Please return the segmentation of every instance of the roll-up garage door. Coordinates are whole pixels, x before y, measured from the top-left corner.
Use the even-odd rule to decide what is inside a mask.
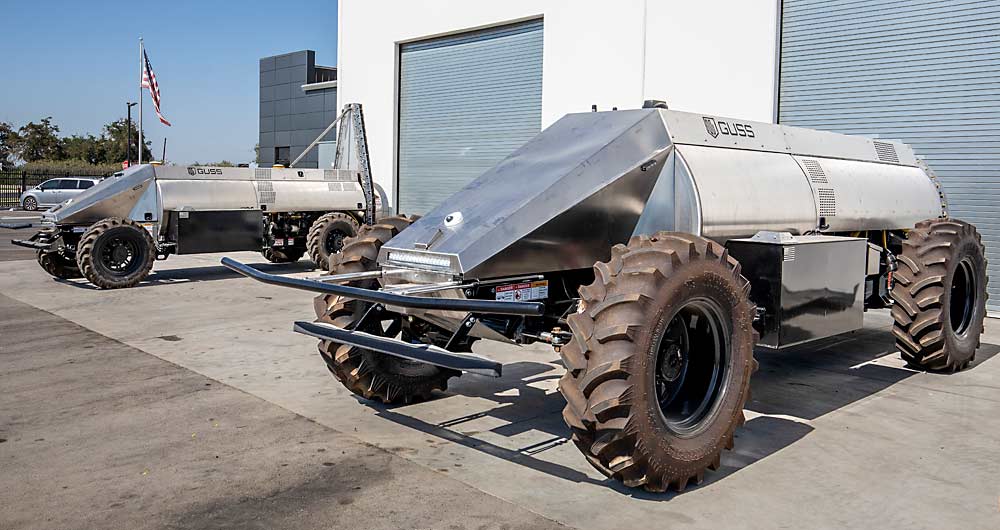
[[[501,160],[539,132],[541,123],[542,59],[542,20],[525,22],[429,40],[403,44],[400,48],[398,167],[399,212],[407,214],[423,214]]]
[[[781,23],[779,118],[780,123],[897,140],[909,143],[939,176],[948,195],[950,215],[977,225],[986,245],[991,281],[988,287],[990,312],[1000,311],[1000,82],[1000,0],[979,1],[963,0],[783,0]]]

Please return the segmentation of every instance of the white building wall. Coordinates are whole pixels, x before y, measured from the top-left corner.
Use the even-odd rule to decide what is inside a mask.
[[[773,123],[776,85],[777,5],[776,0],[724,0],[693,2],[649,0],[647,10],[645,99],[665,99],[672,109],[713,114]]]
[[[613,2],[594,0],[505,0],[501,2],[458,0],[340,0],[338,38],[338,98],[342,103],[359,102],[364,108],[373,176],[395,203],[395,154],[398,47],[400,43],[538,17],[544,17],[542,129],[567,113],[588,111],[594,103],[601,109],[639,107],[644,99],[665,99],[672,108],[770,121],[773,117],[776,0],[732,0],[702,3],[673,0],[628,0]]]

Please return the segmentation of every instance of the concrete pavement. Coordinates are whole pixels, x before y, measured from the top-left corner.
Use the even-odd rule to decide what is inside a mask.
[[[31,260],[35,259],[35,251],[27,248],[15,246],[10,243],[10,239],[26,239],[35,233],[31,229],[15,230],[4,228],[0,228],[0,262],[4,261],[19,260]],[[38,222],[40,219],[40,215],[34,212],[14,211],[0,211],[0,224],[17,224],[31,222]]]
[[[33,261],[0,262],[0,293],[310,419],[339,435],[378,447],[443,479],[456,479],[476,492],[568,526],[591,529],[657,525],[692,528],[1000,528],[1000,397],[1000,322],[989,320],[983,348],[971,369],[951,376],[914,372],[903,367],[888,332],[889,318],[885,312],[871,312],[865,330],[780,354],[758,350],[761,369],[755,376],[746,429],[738,432],[735,451],[723,456],[723,469],[706,477],[706,484],[682,494],[651,495],[622,488],[592,470],[565,437],[569,434],[558,413],[564,403],[554,388],[561,371],[555,353],[541,346],[522,349],[478,342],[477,351],[508,363],[500,380],[466,376],[452,382],[448,395],[428,403],[390,408],[359,402],[329,376],[316,353],[314,340],[290,332],[292,320],[312,318],[311,301],[307,293],[266,286],[235,276],[218,266],[219,255],[176,257],[156,264],[156,273],[136,289],[100,292],[82,281],[64,282],[48,278]],[[263,265],[267,269],[301,277],[311,274],[303,264],[282,267]],[[264,261],[256,254],[235,255],[254,264]]]
[[[0,468],[0,529],[55,528],[61,529],[252,528],[561,528],[558,524],[431,470],[318,424],[272,404],[142,352],[60,318],[0,295],[0,337],[4,337],[0,359]],[[427,498],[462,499],[462,503],[427,503]]]

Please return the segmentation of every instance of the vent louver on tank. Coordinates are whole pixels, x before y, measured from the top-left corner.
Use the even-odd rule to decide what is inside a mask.
[[[338,182],[328,182],[328,190],[332,192],[337,192],[344,191],[344,187],[342,183]]]
[[[786,262],[795,261],[796,247],[794,246],[785,246],[783,249],[783,261]]]
[[[830,188],[819,188],[816,190],[819,203],[819,217],[836,217],[836,202],[835,191]]]
[[[276,194],[271,181],[272,173],[270,168],[255,168],[254,178],[258,181],[257,186],[259,197],[259,201],[263,204],[274,204],[276,200]]]
[[[809,159],[803,159],[802,164],[805,168],[811,182],[823,184],[828,184],[828,180],[822,167],[817,160]]]
[[[324,180],[329,181],[336,181],[349,182],[352,180],[352,176],[350,172],[346,172],[334,170],[324,170],[323,174]]]
[[[276,200],[276,193],[274,190],[273,183],[269,180],[258,182],[258,190],[260,198],[260,202],[264,204],[274,204]]]
[[[899,159],[894,145],[890,143],[877,141],[873,141],[874,146],[878,159],[883,162],[895,163],[899,164]]]

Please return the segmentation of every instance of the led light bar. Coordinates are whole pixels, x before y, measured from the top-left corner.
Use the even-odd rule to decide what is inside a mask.
[[[449,270],[451,262],[450,257],[424,253],[390,250],[388,253],[388,261],[401,264],[406,264],[421,267]]]

